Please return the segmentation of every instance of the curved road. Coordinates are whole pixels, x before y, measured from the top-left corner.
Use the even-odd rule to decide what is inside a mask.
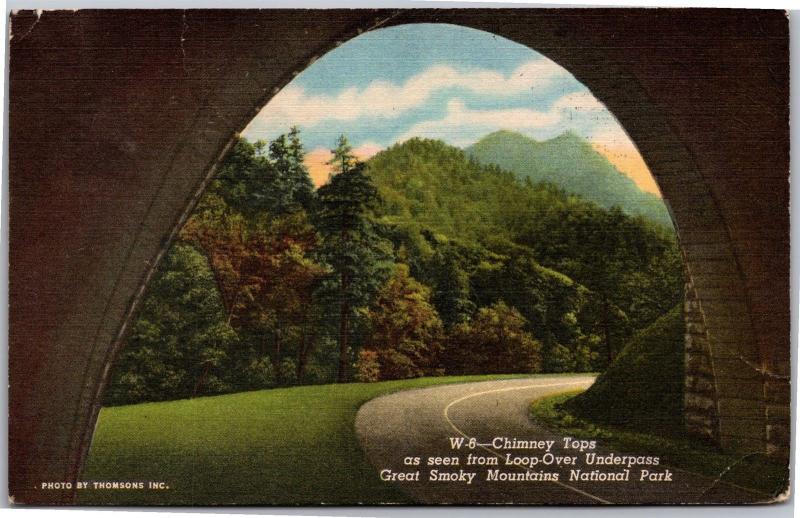
[[[611,451],[598,442],[595,449],[564,449],[564,435],[553,433],[528,418],[528,409],[531,401],[543,396],[588,387],[595,379],[591,376],[565,375],[447,385],[396,393],[374,399],[362,406],[356,417],[356,432],[369,460],[383,477],[396,479],[385,482],[397,484],[417,502],[429,504],[533,504],[726,503],[764,502],[770,497],[707,477],[665,466],[636,465],[630,468],[627,481],[592,481],[570,480],[571,470],[614,472],[622,472],[626,466],[587,466],[584,455],[589,452],[608,455]],[[459,457],[459,465],[427,466],[428,457]],[[537,458],[539,463],[532,467],[506,465],[506,455],[523,459]],[[538,441],[527,448],[506,449],[505,439],[513,440]],[[489,469],[511,475],[512,481],[487,480]],[[646,469],[665,479],[661,481],[640,481],[641,469]],[[466,465],[469,453],[485,462],[498,462],[493,466]],[[559,473],[559,480],[536,480],[536,473]],[[429,480],[434,469],[437,477],[460,476],[460,481]],[[421,466],[404,465],[404,459],[419,457]],[[461,439],[465,440],[460,449],[454,449],[450,444]],[[575,465],[554,465],[559,462],[578,461]],[[535,480],[514,481],[513,477],[527,477]],[[477,439],[473,449],[469,447],[469,438]],[[413,480],[397,480],[408,476]],[[621,455],[633,452],[613,452]]]

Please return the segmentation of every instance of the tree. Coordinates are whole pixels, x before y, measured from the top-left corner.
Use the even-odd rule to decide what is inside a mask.
[[[362,382],[376,382],[380,380],[380,365],[377,354],[374,350],[362,349],[359,353],[355,366],[356,374],[355,376],[357,381]]]
[[[432,296],[433,302],[440,314],[444,323],[448,328],[459,323],[466,321],[475,309],[475,305],[470,299],[470,280],[469,275],[462,266],[460,259],[451,247],[442,247],[443,250],[438,251],[432,263],[432,276],[435,282],[435,290]]]
[[[291,168],[294,190],[294,198],[307,210],[312,209],[311,204],[315,196],[315,187],[305,163],[305,149],[300,138],[300,132],[298,126],[294,126],[290,128],[289,137],[289,151],[291,159],[292,168]]]
[[[354,158],[346,138],[342,136],[336,149],[332,150],[334,158],[332,164],[337,172],[330,181],[318,190],[317,227],[322,235],[323,245],[322,254],[328,264],[333,268],[339,321],[339,360],[337,379],[341,383],[347,380],[349,360],[349,345],[350,321],[356,308],[367,305],[386,275],[388,250],[388,244],[378,235],[375,223],[369,214],[379,203],[378,193],[365,171],[365,166]]]
[[[280,184],[277,171],[267,156],[267,145],[263,140],[252,143],[243,138],[239,138],[223,163],[218,174],[206,193],[220,195],[231,208],[251,219],[266,211],[272,211],[280,203],[284,192],[276,187]]]
[[[231,323],[253,342],[256,356],[269,356],[272,363],[271,371],[277,382],[302,377],[316,338],[316,328],[309,324],[308,314],[313,308],[313,294],[327,273],[326,267],[312,258],[319,243],[317,234],[308,218],[306,209],[313,209],[315,193],[304,161],[304,152],[298,129],[294,128],[287,134],[281,135],[267,145],[264,141],[252,144],[241,138],[224,163],[219,177],[211,185],[181,233],[182,237],[197,244],[208,256]],[[285,356],[293,347],[297,348],[294,371],[289,375]],[[248,360],[247,364],[254,372],[263,370],[262,364]]]
[[[302,377],[305,360],[312,345],[306,336],[309,312],[313,306],[313,294],[329,272],[326,266],[315,261],[311,255],[318,244],[318,236],[302,209],[296,212],[275,217],[263,216],[259,222],[246,225],[236,213],[214,213],[215,217],[203,219],[204,212],[199,212],[183,229],[182,236],[198,243],[209,257],[228,313],[228,322],[261,335],[261,356],[271,356],[278,382],[282,380],[285,369],[281,369],[287,336],[296,334],[298,341],[298,359],[295,376]]]
[[[230,207],[223,197],[213,192],[208,192],[201,200],[194,212],[180,232],[180,238],[184,241],[191,243],[204,252],[208,258],[215,281],[223,302],[226,315],[226,323],[237,324],[246,312],[247,302],[253,298],[252,291],[258,288],[254,284],[255,280],[244,274],[245,264],[250,254],[249,243],[251,239],[252,226],[243,215]]]
[[[281,351],[284,335],[292,331],[297,338],[297,359],[292,375],[298,380],[302,380],[309,353],[313,350],[315,338],[313,325],[309,326],[309,321],[315,308],[314,294],[330,272],[327,266],[317,261],[312,255],[319,243],[319,236],[309,222],[304,210],[275,220],[270,229],[269,240],[262,250],[265,255],[262,259],[262,277],[266,282],[258,300],[262,308],[274,316],[275,358],[286,366],[286,359],[281,359]],[[285,369],[278,371],[281,378],[286,378]]]
[[[222,196],[229,206],[243,215],[249,220],[253,220],[266,213],[277,215],[302,209],[311,210],[314,199],[314,187],[304,162],[305,154],[298,129],[294,126],[288,134],[282,134],[269,143],[262,141],[251,143],[242,137],[238,140],[224,162],[216,178],[211,184],[207,192]]]
[[[394,273],[379,291],[368,312],[370,331],[367,348],[375,352],[381,379],[399,379],[417,377],[432,371],[438,356],[442,334],[442,322],[430,301],[431,289],[410,277],[408,265],[397,263]]]
[[[577,285],[588,288],[597,310],[578,315],[581,333],[599,335],[604,363],[620,349],[632,332],[643,327],[679,301],[683,282],[677,245],[671,230],[614,209],[604,209],[551,184],[522,181],[510,172],[469,160],[465,153],[440,141],[412,139],[376,154],[369,162],[370,175],[386,203],[382,206],[381,221],[397,229],[393,233],[407,244],[420,243],[421,247],[409,246],[408,263],[414,276],[434,289],[433,301],[447,327],[465,315],[462,303],[471,301],[480,306],[488,306],[499,298],[518,309],[529,322],[529,330],[547,346],[558,343],[573,349],[578,337],[560,317],[574,309],[560,309],[561,301],[568,302],[568,290],[551,283],[530,269],[536,264],[568,277]],[[438,242],[483,249],[484,258],[465,254],[454,269],[425,257],[437,254]],[[506,256],[506,272],[517,277],[497,289],[477,278],[484,263],[491,266],[499,262],[493,255]],[[505,271],[495,276],[506,279]]]
[[[332,157],[327,164],[332,166],[332,170],[334,174],[338,174],[347,172],[355,168],[359,162],[353,153],[353,149],[345,135],[340,135],[335,148],[331,150],[332,154]]]
[[[444,362],[446,371],[453,373],[473,374],[482,373],[530,373],[539,371],[541,367],[541,344],[524,330],[526,322],[518,310],[500,301],[489,307],[481,307],[471,322],[459,324],[453,328],[444,353],[445,358]]]
[[[621,295],[620,304],[626,308],[626,312],[631,318],[631,324],[634,329],[644,329],[663,315],[669,312],[674,305],[683,299],[684,279],[679,273],[683,271],[682,259],[678,247],[672,243],[667,242],[662,250],[652,253],[644,266],[624,273],[620,286]]]
[[[221,300],[218,293],[206,257],[187,243],[176,243],[166,256],[148,290],[138,317],[134,323],[124,349],[115,365],[106,399],[107,404],[121,404],[184,398],[227,391],[232,388],[228,367],[229,353],[236,346],[237,335],[227,323]]]
[[[269,157],[276,172],[276,177],[273,188],[276,191],[274,213],[283,213],[301,209],[310,210],[314,199],[314,186],[304,162],[305,154],[298,127],[292,127],[288,135],[282,134],[269,144]]]

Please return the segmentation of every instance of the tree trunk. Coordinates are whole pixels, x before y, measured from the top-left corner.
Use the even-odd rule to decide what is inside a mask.
[[[609,302],[605,299],[603,306],[603,322],[604,336],[607,349],[608,357],[608,363],[609,367],[612,363],[614,358],[610,334],[609,309]]]
[[[194,399],[208,376],[211,366],[211,362],[205,362],[205,366],[201,375],[196,382],[190,399]]]
[[[280,321],[276,319],[275,329],[274,334],[274,344],[273,365],[275,370],[276,378],[279,383],[283,382],[283,377],[280,368],[281,350],[282,342],[281,332]]]
[[[307,329],[307,322],[304,321],[303,326],[303,332],[301,338],[300,345],[298,349],[297,376],[298,383],[302,384],[305,374],[306,367],[308,362],[308,358],[313,351],[316,339],[316,330],[312,327],[314,330],[309,333]]]
[[[301,326],[301,330],[300,342],[298,346],[298,354],[296,368],[296,376],[298,384],[302,384],[305,364],[306,360],[306,339],[307,332],[305,318]]]
[[[339,338],[339,362],[337,380],[338,383],[343,383],[347,381],[348,359],[348,337],[349,301],[346,294],[349,287],[349,280],[348,276],[343,274],[341,278],[340,295],[340,315]]]
[[[263,332],[260,342],[261,346],[261,358],[271,358],[269,354],[269,345],[268,336],[267,332]]]

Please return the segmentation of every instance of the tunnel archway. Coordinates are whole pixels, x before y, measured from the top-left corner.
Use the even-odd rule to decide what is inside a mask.
[[[568,70],[612,111],[637,145],[672,209],[687,269],[687,423],[729,450],[775,452],[788,433],[788,356],[788,295],[773,288],[788,286],[788,258],[786,205],[774,204],[775,185],[784,190],[787,140],[764,142],[773,165],[739,155],[737,164],[719,155],[724,146],[699,137],[723,120],[745,119],[750,126],[785,137],[785,80],[764,93],[761,83],[745,84],[742,93],[719,77],[715,90],[745,96],[755,89],[775,98],[776,111],[719,112],[716,122],[696,115],[708,106],[706,96],[676,95],[676,82],[658,76],[658,62],[691,75],[679,62],[694,55],[677,56],[665,40],[642,55],[634,43],[651,40],[654,25],[669,34],[684,15],[673,10],[643,18],[651,28],[626,34],[627,45],[616,44],[618,21],[607,11],[540,12],[488,11],[382,10],[310,12],[163,12],[116,15],[95,11],[46,13],[34,22],[32,13],[17,13],[11,43],[11,219],[30,223],[12,228],[10,378],[26,382],[11,390],[11,463],[24,468],[11,474],[12,494],[23,503],[41,500],[42,494],[30,489],[37,479],[70,480],[77,476],[89,445],[108,369],[152,272],[233,139],[267,101],[318,56],[363,31],[396,24],[423,22],[450,23],[492,32],[539,51]],[[94,30],[83,34],[100,47],[117,37],[117,49],[98,54],[86,68],[74,68],[75,80],[55,86],[41,65],[54,59],[46,49],[58,37],[66,49],[77,48],[75,18]],[[127,70],[118,86],[96,79],[115,58],[128,55]],[[45,91],[67,115],[41,132]],[[721,143],[748,141],[738,125],[731,124]],[[81,92],[94,113],[90,125],[73,101]],[[731,13],[730,24],[748,31],[756,21]],[[131,106],[123,123],[116,108],[123,98]],[[704,39],[684,32],[681,36],[701,49]],[[155,64],[147,48],[159,48],[165,59]],[[46,137],[56,140],[48,153],[37,152]],[[771,54],[786,59],[786,48],[774,42]],[[47,242],[25,240],[24,231],[48,237]],[[751,77],[775,74],[768,62]],[[48,214],[38,209],[42,199],[54,200]],[[219,31],[238,36],[230,41],[213,37]],[[764,164],[776,168],[770,176],[759,172]],[[758,23],[786,23],[766,15]],[[312,27],[317,31],[314,39],[300,37]],[[69,234],[55,230],[66,225],[78,230]],[[776,316],[768,310],[777,306],[787,311]],[[732,179],[726,174],[728,166],[739,173]],[[47,175],[56,166],[63,174]],[[755,241],[763,253],[752,253]],[[60,496],[69,502],[71,491]]]

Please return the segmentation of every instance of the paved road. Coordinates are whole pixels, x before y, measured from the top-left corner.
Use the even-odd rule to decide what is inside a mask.
[[[564,435],[553,433],[528,418],[528,407],[532,400],[549,394],[588,387],[594,381],[592,376],[546,376],[533,378],[448,385],[396,393],[371,400],[359,410],[355,425],[358,436],[370,462],[385,476],[412,477],[412,480],[385,482],[397,484],[417,502],[431,504],[543,504],[708,503],[718,502],[735,503],[762,502],[769,497],[705,477],[665,466],[637,465],[630,468],[627,481],[592,481],[570,480],[571,470],[580,468],[584,474],[596,470],[624,475],[625,466],[588,466],[584,455],[589,452],[605,455],[613,453],[599,441],[594,450],[564,449]],[[508,454],[521,459],[536,457],[539,463],[531,468],[505,465]],[[459,457],[459,465],[426,466],[428,457]],[[559,480],[513,480],[513,476],[535,478],[537,473],[559,473]],[[641,469],[647,469],[672,481],[640,481]],[[506,440],[544,441],[540,444],[527,444],[527,449],[507,449]],[[497,458],[497,466],[466,465],[469,453],[488,462]],[[489,469],[512,475],[512,481],[487,480]],[[434,469],[438,478],[452,475],[461,477],[460,481],[429,480]],[[421,466],[404,465],[405,458],[420,457]],[[451,448],[451,440],[461,438],[465,441],[460,450]],[[559,461],[578,460],[575,466],[552,464]],[[468,439],[474,437],[479,445],[470,450]],[[613,452],[618,454],[648,455],[646,452]],[[554,441],[548,455],[546,441]],[[504,438],[493,444],[494,438]]]

